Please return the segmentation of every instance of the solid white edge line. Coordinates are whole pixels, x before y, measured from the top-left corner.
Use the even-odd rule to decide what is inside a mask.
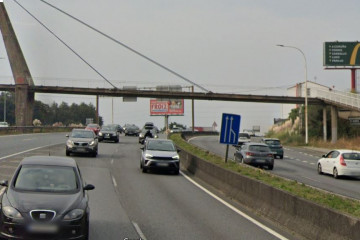
[[[217,200],[224,205],[243,217],[244,218],[261,228],[274,236],[282,240],[288,240],[287,238],[281,235],[263,224],[254,219],[247,215],[243,212],[236,208],[220,198],[203,187],[186,175],[184,173],[180,172],[182,176],[183,176],[189,181],[199,188],[212,197]]]
[[[11,157],[25,153],[39,149],[53,146],[60,144],[62,143],[55,143],[57,144],[53,144],[44,146],[31,149],[27,150],[17,153],[2,157],[0,159],[1,160]]]
[[[147,240],[145,236],[141,230],[138,224],[137,223],[132,221],[132,223],[135,228],[135,229],[139,235],[141,240]]]

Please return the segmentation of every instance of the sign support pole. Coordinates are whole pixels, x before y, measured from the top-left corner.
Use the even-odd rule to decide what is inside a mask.
[[[229,144],[227,144],[226,147],[225,161],[226,164],[227,162],[229,149]]]

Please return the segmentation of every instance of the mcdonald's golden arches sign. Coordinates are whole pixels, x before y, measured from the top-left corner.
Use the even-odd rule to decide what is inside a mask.
[[[340,66],[347,67],[356,66],[360,66],[360,52],[359,54],[360,43],[358,42],[325,42],[324,45],[324,66],[335,66],[333,67]]]

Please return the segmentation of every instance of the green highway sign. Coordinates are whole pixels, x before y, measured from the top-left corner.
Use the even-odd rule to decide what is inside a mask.
[[[325,42],[324,45],[324,66],[335,66],[333,67],[340,66],[348,67],[355,66],[360,66],[360,52],[359,54],[360,43],[358,42]]]

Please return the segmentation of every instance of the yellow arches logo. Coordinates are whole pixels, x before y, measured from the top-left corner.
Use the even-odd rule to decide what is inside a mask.
[[[359,43],[354,47],[350,60],[350,65],[355,65],[358,51],[359,51],[360,45],[360,43]]]

